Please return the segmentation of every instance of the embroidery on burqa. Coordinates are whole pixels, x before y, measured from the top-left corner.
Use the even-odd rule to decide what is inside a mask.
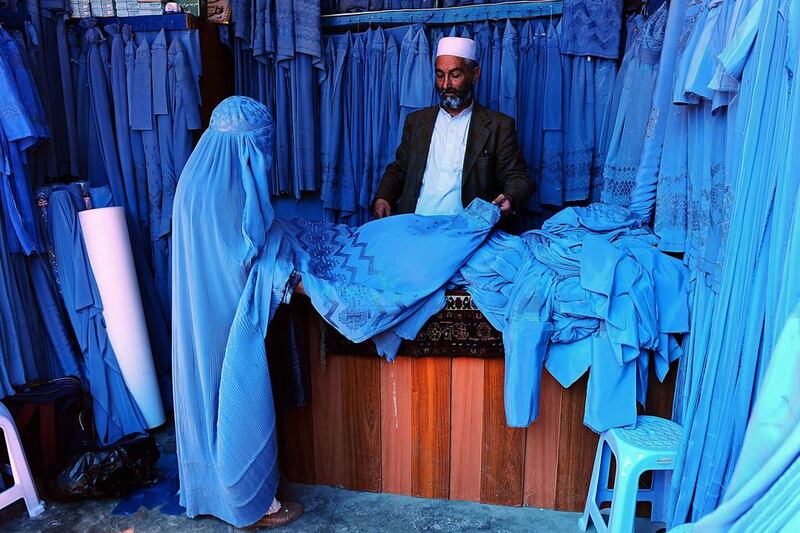
[[[341,225],[334,225],[318,221],[298,219],[290,226],[293,236],[310,257],[310,273],[320,279],[332,281],[333,292],[337,294],[339,298],[326,298],[324,304],[326,308],[321,313],[328,322],[341,322],[352,330],[360,330],[369,324],[372,328],[386,318],[388,313],[377,298],[377,294],[356,282],[365,275],[377,280],[381,285],[385,285],[385,273],[373,270],[374,256],[367,253],[367,244],[359,240],[359,229]],[[407,309],[401,304],[399,308],[401,313]]]
[[[667,129],[661,165],[658,177],[654,223],[654,230],[662,239],[660,247],[675,252],[685,252],[688,223],[689,201],[689,190],[687,160],[688,142],[686,138],[686,120],[687,106],[673,103],[668,109]],[[684,53],[698,20],[705,9],[704,0],[691,0],[688,5],[677,47],[679,60]],[[670,135],[671,132],[680,131],[679,136]]]
[[[618,57],[622,19],[622,2],[618,1],[598,0],[564,0],[564,26],[562,40],[562,48],[565,53],[577,55],[590,55],[614,59]]]
[[[594,147],[568,151],[564,158],[564,162],[563,167],[565,180],[565,196],[567,199],[585,196],[585,176],[591,176],[595,169],[594,160]]]

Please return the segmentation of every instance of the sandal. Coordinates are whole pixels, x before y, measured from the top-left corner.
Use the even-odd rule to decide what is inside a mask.
[[[289,524],[301,516],[304,511],[303,507],[300,503],[294,502],[283,502],[278,511],[264,516],[256,522],[244,529],[273,528],[280,527]]]

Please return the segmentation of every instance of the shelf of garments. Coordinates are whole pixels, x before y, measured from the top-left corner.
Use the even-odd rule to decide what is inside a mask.
[[[131,26],[134,32],[169,30],[181,30],[196,29],[199,22],[197,18],[185,13],[171,13],[169,14],[126,16],[102,17],[95,17],[99,24],[104,26],[113,23],[117,23]]]
[[[539,419],[526,429],[509,429],[505,423],[503,400],[504,360],[489,353],[475,354],[444,353],[426,357],[398,356],[394,362],[365,354],[372,348],[362,345],[332,344],[321,340],[322,321],[304,296],[293,300],[292,314],[306,324],[306,364],[310,370],[311,400],[304,408],[282,408],[280,384],[275,384],[278,413],[279,455],[282,471],[291,482],[337,486],[360,491],[392,493],[426,498],[463,500],[512,506],[527,506],[568,511],[582,511],[589,485],[598,436],[582,424],[586,391],[586,375],[569,389],[563,389],[546,371],[542,382]],[[663,384],[651,376],[646,413],[670,417],[676,366]],[[283,356],[279,353],[270,353],[271,362]],[[335,351],[321,351],[321,341]]]
[[[536,1],[515,1],[487,4],[425,9],[405,9],[323,15],[320,20],[324,30],[350,28],[358,26],[397,24],[456,24],[494,20],[519,19],[549,16],[557,16],[562,13],[563,5],[562,0],[540,0]]]

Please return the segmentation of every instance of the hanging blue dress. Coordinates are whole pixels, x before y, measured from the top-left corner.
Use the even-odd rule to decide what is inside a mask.
[[[133,128],[134,121],[133,117],[135,108],[133,101],[134,97],[134,71],[136,63],[136,46],[133,38],[129,35],[125,45],[125,53],[126,95],[125,99],[127,106],[126,110],[128,126],[130,130],[130,138],[136,190],[136,199],[139,215],[139,225],[142,235],[149,238],[150,232],[150,206],[148,188],[148,170],[142,131]],[[147,253],[148,263],[152,269],[152,255]],[[122,39],[125,40],[125,32]]]
[[[688,199],[688,139],[687,106],[677,100],[673,94],[666,118],[663,149],[659,168],[654,221],[654,231],[660,238],[659,249],[670,252],[684,252],[687,233]],[[683,15],[683,21],[678,39],[675,78],[679,75],[681,59],[686,53],[690,38],[700,16],[704,10],[704,2],[694,1],[689,4]]]
[[[100,444],[109,444],[130,433],[146,431],[146,422],[123,380],[113,349],[108,338],[102,311],[102,304],[84,246],[78,215],[79,211],[84,209],[82,202],[78,201],[67,191],[59,190],[52,193],[49,199],[49,218],[53,234],[53,240],[61,285],[61,293],[81,350],[85,369],[84,384],[92,397],[94,421]]]
[[[373,189],[373,183],[381,178],[375,174],[382,173],[383,169],[379,169],[380,138],[387,125],[388,117],[384,116],[382,105],[384,59],[386,42],[383,31],[379,28],[375,30],[369,29],[365,35],[365,47],[363,59],[364,90],[363,141],[364,164],[359,179],[359,208],[369,213],[374,194],[377,189]]]
[[[399,146],[402,135],[402,128],[408,114],[414,111],[431,105],[431,86],[434,81],[434,69],[430,60],[431,50],[425,32],[424,27],[416,25],[409,28],[400,46],[399,71],[399,99],[401,108],[399,122],[398,135],[395,146]]]
[[[129,41],[131,31],[129,26],[124,26],[117,24],[110,24],[105,27],[105,31],[111,36],[111,95],[113,99],[114,121],[117,146],[125,194],[124,204],[136,221],[141,220],[136,183],[136,178],[128,111],[127,86],[127,74],[125,64],[125,40],[122,33],[127,33]]]
[[[377,158],[377,165],[373,177],[372,190],[377,191],[381,179],[386,168],[395,158],[395,151],[397,147],[394,143],[397,132],[401,129],[400,118],[398,71],[399,65],[399,49],[395,37],[387,33],[384,59],[383,82],[384,91],[381,98],[381,112],[386,124],[378,124],[380,132],[377,142],[378,153]]]
[[[649,117],[639,165],[634,181],[634,188],[631,194],[630,208],[644,220],[650,221],[654,212],[659,169],[664,143],[667,119],[672,101],[671,97],[678,54],[678,45],[688,0],[676,0],[669,3],[665,32],[654,90],[652,106]]]
[[[61,89],[63,100],[63,109],[67,139],[68,161],[68,170],[64,169],[60,174],[78,175],[79,146],[77,140],[76,109],[76,100],[73,73],[74,68],[71,62],[70,38],[74,35],[74,31],[67,24],[69,14],[62,12],[51,13],[55,18],[58,62],[59,68]]]
[[[581,56],[562,55],[562,65],[564,69],[565,84],[564,179],[564,201],[582,201],[590,198],[590,185],[595,188],[600,176],[600,164],[602,160],[602,147],[601,134],[608,104],[612,96],[616,75],[615,61]]]
[[[474,89],[476,101],[487,108],[490,102],[491,84],[490,76],[492,71],[493,59],[491,50],[492,38],[491,27],[487,21],[482,23],[477,23],[473,25],[473,38],[476,43],[477,61],[481,68],[481,78]]]
[[[560,56],[558,35],[555,26],[551,23],[548,27],[543,57],[544,69],[543,108],[542,127],[543,131],[542,142],[541,181],[539,192],[539,198],[542,204],[558,206],[562,205],[564,185],[563,166],[563,146],[564,134],[562,108],[563,91],[562,93],[563,77]]]
[[[445,26],[440,27],[426,28],[429,36],[429,46],[431,71],[435,76],[436,56],[439,44],[442,38],[447,36],[452,37],[458,36],[456,32],[457,27],[453,26],[449,28]],[[430,84],[430,105],[439,105],[440,99],[435,83],[435,77],[434,82]]]
[[[502,56],[499,85],[499,111],[513,118],[516,118],[518,93],[517,95],[519,51],[519,35],[509,19],[506,23],[503,34],[502,47]]]
[[[87,71],[89,91],[89,113],[91,122],[90,131],[90,137],[93,131],[96,136],[99,148],[98,158],[103,169],[102,175],[98,174],[94,178],[90,178],[94,186],[110,185],[114,199],[115,205],[127,207],[127,199],[124,178],[121,170],[119,154],[115,136],[112,113],[112,105],[110,81],[110,57],[107,42],[98,27],[88,29],[83,38],[90,44],[87,56]]]
[[[343,188],[340,194],[343,201],[343,210],[351,214],[346,219],[347,223],[356,225],[363,222],[362,211],[360,207],[360,197],[361,177],[364,171],[365,159],[364,103],[366,94],[365,89],[366,79],[364,70],[365,34],[352,34],[348,57],[347,87],[345,108],[347,112],[347,121],[344,160],[341,184]]]
[[[159,296],[163,315],[168,316],[169,307],[165,304],[169,301],[168,286],[168,263],[167,250],[164,242],[161,238],[164,225],[163,186],[163,176],[161,154],[170,150],[161,146],[158,119],[155,114],[155,83],[157,79],[153,70],[151,49],[147,40],[143,40],[136,50],[132,83],[132,91],[133,97],[130,101],[131,127],[141,133],[146,168],[149,211],[149,221],[152,270]],[[171,128],[164,128],[165,133],[171,134]],[[161,109],[166,112],[166,102],[162,102],[165,106]]]
[[[191,68],[187,51],[179,39],[173,39],[168,50],[168,94],[170,110],[172,118],[172,135],[171,140],[175,172],[179,177],[193,149],[192,132],[201,128],[200,107],[197,84]],[[171,204],[172,197],[167,201]]]
[[[618,108],[609,140],[608,150],[603,169],[603,191],[601,196],[603,203],[628,206],[633,188],[648,127],[654,127],[649,120],[667,18],[667,7],[663,5],[648,20],[644,28],[633,45],[628,65],[624,75]]]
[[[1,190],[6,226],[11,233],[7,236],[11,252],[29,253],[42,248],[36,228],[33,206],[31,162],[27,151],[49,136],[49,129],[45,121],[44,112],[30,72],[25,67],[19,48],[11,35],[0,27],[0,94],[3,94],[2,111],[0,118],[4,149],[4,168],[0,169],[3,181]]]
[[[517,122],[517,139],[523,158],[528,166],[528,173],[536,184],[537,182],[534,175],[531,171],[535,133],[535,128],[533,124],[536,108],[536,93],[537,69],[537,52],[534,39],[534,29],[529,21],[525,21],[522,25],[519,32],[519,54],[518,91],[520,95],[516,112]]]
[[[18,305],[19,299],[15,282],[13,270],[6,240],[6,231],[0,222],[0,318],[0,332],[1,336],[0,341],[0,396],[4,397],[15,393],[14,387],[25,383],[26,379],[23,361],[25,356],[24,350],[31,345],[31,339],[27,337],[27,332],[21,328],[18,318],[19,310]],[[2,154],[2,144],[0,144],[0,154]]]
[[[489,84],[489,94],[488,107],[495,111],[500,111],[501,89],[501,75],[502,63],[503,41],[499,23],[494,23],[493,28],[491,42],[491,59],[490,66],[482,70],[484,83]]]
[[[346,88],[345,84],[346,64],[350,36],[347,34],[343,36],[328,36],[325,46],[325,76],[320,84],[320,158],[322,177],[322,183],[320,197],[322,201],[325,219],[334,222],[338,220],[338,212],[342,211],[341,204],[338,200],[341,192],[342,158],[342,150],[345,140],[343,134],[346,117],[344,96]]]

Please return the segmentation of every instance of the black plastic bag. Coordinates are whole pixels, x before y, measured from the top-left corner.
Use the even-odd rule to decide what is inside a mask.
[[[56,498],[69,500],[91,498],[122,496],[134,488],[148,486],[158,481],[158,475],[154,466],[160,455],[153,436],[133,433],[109,446],[90,450],[77,454],[56,478],[51,491]]]

